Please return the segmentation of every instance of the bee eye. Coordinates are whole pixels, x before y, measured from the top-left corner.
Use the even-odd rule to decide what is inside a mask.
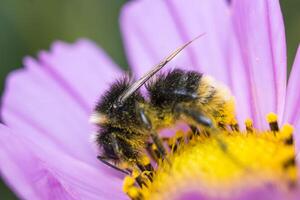
[[[104,146],[104,151],[107,157],[111,159],[117,159],[118,157],[116,154],[116,153],[113,147],[112,148],[112,143],[108,143],[110,144]]]
[[[115,109],[122,107],[124,103],[118,100],[116,101],[112,104],[112,107]]]

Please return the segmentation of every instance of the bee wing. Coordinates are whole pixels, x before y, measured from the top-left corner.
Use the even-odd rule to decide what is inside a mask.
[[[138,80],[135,82],[119,96],[118,103],[122,103],[131,95],[136,91],[148,80],[159,71],[169,62],[185,48],[189,45],[194,41],[206,34],[204,32],[193,39],[178,48],[173,52],[157,65],[147,73]]]

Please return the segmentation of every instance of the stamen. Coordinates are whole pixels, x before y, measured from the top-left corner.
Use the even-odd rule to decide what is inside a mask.
[[[184,133],[180,131],[178,131],[173,137],[169,139],[168,144],[170,148],[172,153],[175,153],[176,152],[179,145],[184,142],[184,137],[185,139]],[[189,139],[190,139],[195,136],[194,132],[190,133]]]
[[[195,135],[199,135],[200,133],[200,132],[197,127],[193,125],[189,125],[190,128],[194,136]]]
[[[267,116],[267,120],[269,124],[270,128],[274,133],[279,131],[279,128],[277,120],[277,115],[274,113],[269,113]]]
[[[136,200],[136,199],[140,199],[141,197],[140,191],[139,191],[137,187],[135,187],[135,178],[129,177],[131,176],[126,176],[123,182],[123,192],[127,194],[130,198]]]
[[[151,166],[151,161],[150,160],[147,156],[143,156],[141,162],[141,163],[144,167],[146,172],[147,171],[153,171],[154,170],[152,164]]]
[[[270,184],[277,188],[281,192],[287,192],[294,189],[297,185],[297,170],[293,138],[293,126],[286,124],[280,128],[278,126],[277,117],[274,113],[270,113],[266,118],[270,126],[270,130],[260,131],[254,127],[251,119],[245,120],[246,131],[240,131],[236,122],[233,121],[223,127],[231,127],[231,129],[209,128],[199,129],[199,134],[195,134],[191,131],[185,133],[178,131],[172,138],[162,140],[170,147],[166,153],[165,159],[157,152],[155,160],[150,161],[147,156],[143,157],[139,160],[140,172],[134,170],[131,176],[127,176],[124,181],[123,191],[132,199],[136,200],[155,199],[168,199],[179,194],[187,189],[195,189],[205,196],[215,198],[230,196],[232,193],[239,194],[239,192],[245,191],[258,186],[261,187]],[[150,145],[152,152],[157,151],[156,145]],[[156,162],[156,167],[152,168],[151,162]],[[210,137],[205,136],[207,132],[210,132]]]
[[[282,128],[282,129],[281,133],[279,137],[283,140],[286,145],[292,145],[294,144],[293,137],[293,126],[289,125],[290,124],[285,124]]]
[[[293,133],[294,127],[289,124],[285,124],[281,129],[281,131],[279,135],[278,136],[279,139],[284,142],[285,145],[291,148],[293,153],[283,164],[283,168],[286,172],[290,178],[290,182],[289,186],[292,188],[294,188],[296,186],[297,182],[297,171],[296,160],[294,150],[294,145],[293,147],[294,142],[293,137]]]
[[[239,131],[239,127],[238,123],[236,119],[233,119],[230,125],[231,129],[234,131]]]
[[[253,133],[253,124],[252,120],[248,118],[248,119],[245,120],[245,124],[247,132],[248,133]]]
[[[137,183],[140,188],[142,188],[148,185],[146,185],[147,180],[144,175],[142,171],[142,173],[140,173],[136,170],[135,169],[132,173],[132,177],[134,178],[136,183]]]

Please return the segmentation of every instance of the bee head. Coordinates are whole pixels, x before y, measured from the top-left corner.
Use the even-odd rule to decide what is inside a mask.
[[[140,102],[144,102],[144,99],[141,94],[137,91],[130,96],[123,102],[121,103],[118,101],[120,96],[131,84],[128,78],[123,78],[113,84],[110,88],[100,99],[96,106],[94,116],[93,114],[91,118],[91,122],[99,125],[110,124],[116,127],[122,127],[123,124],[126,125],[131,122],[135,123],[134,122],[136,118],[137,107]]]
[[[113,136],[105,127],[103,130],[102,129],[98,135],[97,134],[96,143],[100,146],[98,147],[102,148],[102,153],[103,157],[107,158],[107,159],[116,161],[119,160],[118,152],[115,151],[118,149],[114,146],[116,143],[115,138],[113,138]]]
[[[102,157],[115,162],[116,163],[121,162],[119,161],[134,160],[139,156],[139,150],[132,148],[132,143],[128,141],[130,141],[134,140],[134,135],[124,129],[118,128],[113,127],[109,125],[104,125],[106,126],[101,127],[96,137],[96,142],[102,152]]]

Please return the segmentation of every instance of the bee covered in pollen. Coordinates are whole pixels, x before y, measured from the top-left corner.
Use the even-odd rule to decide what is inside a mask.
[[[100,127],[96,136],[96,144],[102,149],[102,153],[98,157],[102,162],[118,170],[128,174],[137,169],[142,172],[149,171],[153,169],[147,156],[146,150],[151,155],[164,159],[167,151],[166,146],[163,140],[158,133],[160,129],[173,126],[178,122],[182,121],[190,126],[194,134],[199,133],[199,129],[207,129],[208,135],[210,129],[222,128],[226,128],[227,125],[231,125],[235,118],[234,113],[234,101],[229,91],[223,86],[217,83],[210,77],[194,71],[186,71],[178,69],[172,70],[166,73],[159,74],[146,84],[146,88],[149,98],[144,97],[139,90],[146,82],[158,72],[182,50],[202,35],[200,35],[177,49],[175,51],[136,82],[132,83],[128,78],[124,78],[115,82],[110,88],[100,99],[95,108],[95,111],[91,118],[92,122]]]

